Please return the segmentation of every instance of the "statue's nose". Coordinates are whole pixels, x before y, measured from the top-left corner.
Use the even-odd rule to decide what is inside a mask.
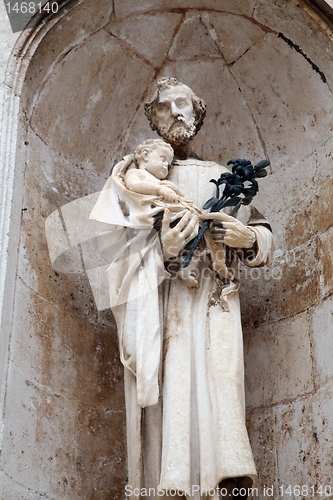
[[[181,114],[180,110],[179,109],[175,103],[173,101],[171,104],[171,112],[174,117],[180,116]]]

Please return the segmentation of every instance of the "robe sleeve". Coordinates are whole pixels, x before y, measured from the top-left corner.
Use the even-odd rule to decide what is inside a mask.
[[[250,267],[260,267],[266,265],[270,263],[272,259],[273,250],[274,246],[273,241],[273,236],[270,230],[264,226],[258,225],[256,226],[251,226],[251,230],[255,233],[256,239],[255,245],[252,249],[243,251],[241,253],[242,257],[241,259],[243,263]]]
[[[246,210],[241,211],[238,218],[244,223],[253,231],[256,238],[254,246],[250,249],[241,249],[237,252],[240,259],[244,264],[250,267],[261,267],[270,263],[271,262],[274,248],[274,241],[270,224],[268,222],[265,218],[253,205],[241,207]]]

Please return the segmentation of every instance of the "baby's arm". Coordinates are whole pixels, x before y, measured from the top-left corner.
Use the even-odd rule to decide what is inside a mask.
[[[131,169],[126,172],[125,179],[125,184],[128,189],[136,193],[143,194],[148,194],[153,195],[160,196],[160,187],[159,182],[156,178],[156,182],[146,177],[142,171],[135,169]]]
[[[191,199],[185,198],[184,194],[179,189],[176,184],[168,180],[162,180],[161,183],[162,184],[173,190],[178,196],[178,201],[181,201],[191,205],[193,205],[193,203]]]
[[[173,189],[162,184],[160,180],[151,175],[145,175],[145,172],[135,169],[131,169],[126,173],[125,178],[125,184],[127,188],[131,191],[141,194],[155,195],[163,197],[165,201],[169,202],[174,202],[178,201],[179,197]]]
[[[170,188],[177,194],[180,196],[184,196],[183,194],[176,185],[172,182],[168,180],[162,180],[161,183],[162,184]]]

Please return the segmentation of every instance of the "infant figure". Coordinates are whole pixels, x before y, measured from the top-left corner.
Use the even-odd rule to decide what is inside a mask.
[[[172,147],[162,139],[150,139],[138,145],[134,153],[135,162],[138,168],[131,168],[127,170],[124,180],[127,189],[138,194],[160,196],[166,204],[167,209],[173,210],[172,204],[182,204],[184,208],[191,211],[195,210],[191,201],[186,199],[176,185],[172,182],[166,179],[169,172],[169,168],[172,162],[174,153]],[[199,284],[196,278],[197,270],[193,262],[186,268],[181,268],[178,272],[178,277],[184,281],[190,288],[198,288]]]

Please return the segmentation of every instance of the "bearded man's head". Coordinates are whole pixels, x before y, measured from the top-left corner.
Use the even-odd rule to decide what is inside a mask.
[[[151,100],[145,104],[145,113],[150,123],[151,128],[155,131],[165,140],[174,146],[185,145],[192,139],[201,128],[206,112],[206,106],[203,100],[197,97],[189,87],[179,82],[177,79],[169,77],[162,77],[157,82],[157,89]]]

